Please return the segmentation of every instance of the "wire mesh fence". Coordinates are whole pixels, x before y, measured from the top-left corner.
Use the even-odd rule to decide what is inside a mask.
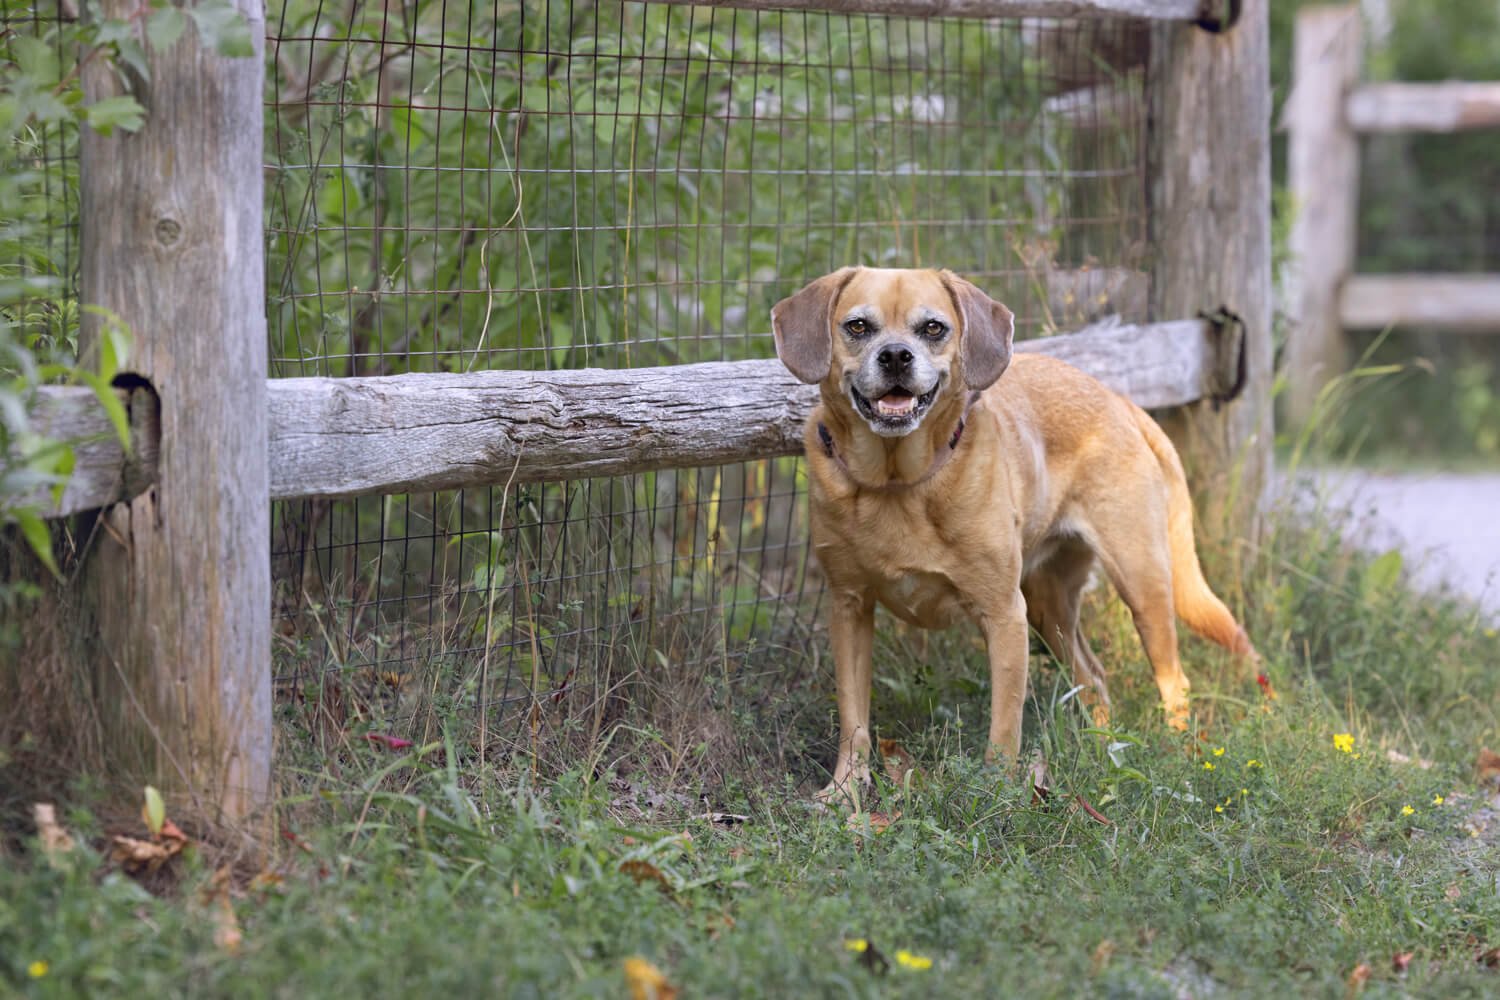
[[[267,8],[266,239],[271,376],[361,376],[487,368],[631,367],[772,356],[769,306],[810,279],[845,264],[952,267],[1013,307],[1021,337],[1076,327],[1104,315],[1145,320],[1145,27],[1132,21],[990,21],[557,0],[457,3],[273,0]],[[608,720],[651,671],[696,664],[730,691],[745,678],[807,666],[820,586],[807,558],[801,462],[785,458],[732,466],[433,494],[277,504],[273,517],[277,688],[287,712],[306,706],[337,727],[410,718],[419,700],[477,720],[487,739],[518,741],[546,726]],[[56,232],[64,275],[76,273],[76,199],[63,198]],[[66,137],[38,162],[50,178],[71,186],[74,141]]]

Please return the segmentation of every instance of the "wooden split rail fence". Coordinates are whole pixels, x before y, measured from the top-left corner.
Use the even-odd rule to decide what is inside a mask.
[[[41,393],[39,424],[56,435],[89,438],[55,516],[96,510],[105,521],[77,574],[74,654],[118,706],[108,738],[200,820],[263,836],[271,794],[269,507],[273,499],[356,495],[614,474],[794,454],[815,393],[768,360],[644,369],[267,379],[262,221],[262,58],[222,59],[187,35],[167,52],[153,52],[143,102],[152,111],[140,134],[85,137],[82,153],[83,301],[105,306],[133,329],[137,344],[124,395],[134,431],[132,453],[122,454],[88,391],[53,387]],[[1268,1],[1127,0],[730,0],[733,6],[978,17],[1133,17],[1151,19],[1148,232],[1155,249],[1147,325],[1095,329],[1018,345],[1070,359],[1147,407],[1173,407],[1168,424],[1211,502],[1203,516],[1212,534],[1249,531],[1269,466],[1270,295]],[[116,93],[120,78],[98,63],[85,73],[91,99]],[[234,0],[260,37],[264,14],[260,0]],[[105,0],[117,16],[135,0]],[[1233,313],[1237,322],[1217,323],[1199,317]],[[787,276],[789,290],[810,275]]]
[[[1354,274],[1360,165],[1359,135],[1405,132],[1443,133],[1500,127],[1500,83],[1361,83],[1363,35],[1359,6],[1349,5],[1302,8],[1295,23],[1293,90],[1283,120],[1288,136],[1288,182],[1295,212],[1289,240],[1293,281],[1289,297],[1295,325],[1287,346],[1288,417],[1299,424],[1313,415],[1321,390],[1349,365],[1344,330],[1410,326],[1473,333],[1500,333],[1500,274]]]

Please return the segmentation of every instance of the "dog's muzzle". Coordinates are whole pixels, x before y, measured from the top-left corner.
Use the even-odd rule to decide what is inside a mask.
[[[883,436],[903,436],[916,428],[938,394],[943,376],[921,351],[902,341],[893,341],[882,345],[867,357],[848,385],[850,397],[856,410],[876,434]]]

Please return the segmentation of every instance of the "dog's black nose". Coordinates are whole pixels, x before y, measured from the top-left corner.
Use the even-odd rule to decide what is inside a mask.
[[[907,371],[915,357],[910,349],[898,344],[885,347],[877,354],[877,361],[882,371],[888,374],[894,374]]]

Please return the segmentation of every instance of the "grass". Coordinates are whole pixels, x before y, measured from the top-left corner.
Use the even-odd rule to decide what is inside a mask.
[[[1027,736],[1049,763],[1051,795],[1039,801],[1027,782],[981,763],[985,695],[978,649],[962,631],[929,640],[885,626],[877,652],[876,725],[902,744],[921,772],[898,782],[885,773],[853,821],[808,804],[833,731],[832,681],[824,664],[809,698],[787,699],[730,725],[731,757],[703,766],[637,718],[618,725],[594,746],[544,759],[535,773],[525,754],[476,766],[459,717],[433,743],[398,752],[359,742],[321,760],[305,752],[306,733],[282,729],[284,841],[266,874],[216,882],[209,851],[187,851],[147,888],[101,856],[104,828],[76,788],[64,821],[83,845],[49,863],[27,832],[0,868],[0,995],[262,996],[381,995],[629,996],[623,962],[641,955],[686,996],[1072,996],[1347,995],[1492,996],[1500,981],[1484,959],[1500,942],[1499,824],[1478,810],[1488,797],[1471,775],[1478,747],[1496,742],[1498,639],[1459,604],[1407,593],[1386,563],[1346,552],[1328,526],[1279,530],[1245,560],[1242,595],[1277,698],[1194,639],[1185,642],[1201,732],[1189,738],[1160,726],[1152,686],[1122,610],[1103,593],[1092,594],[1088,629],[1111,671],[1117,729],[1091,730],[1054,667],[1035,656]],[[241,941],[225,945],[228,911]],[[749,817],[716,823],[713,811]]]

